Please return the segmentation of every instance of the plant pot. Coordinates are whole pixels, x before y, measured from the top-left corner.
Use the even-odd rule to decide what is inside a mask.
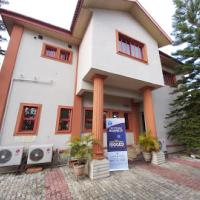
[[[74,165],[77,161],[77,159],[72,159],[74,160],[70,160],[69,159],[68,164],[70,168],[73,168]]]
[[[146,162],[150,162],[152,157],[151,153],[149,152],[142,152],[143,154],[143,156]]]
[[[76,177],[81,176],[85,175],[85,164],[83,164],[79,165],[78,163],[74,163],[73,168],[74,168],[74,172],[75,176],[78,176]]]

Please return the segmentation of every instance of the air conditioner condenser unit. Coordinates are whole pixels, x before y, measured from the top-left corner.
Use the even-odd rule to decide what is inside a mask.
[[[23,151],[23,147],[21,146],[1,146],[0,149],[0,167],[20,165],[22,160]]]
[[[28,156],[27,164],[33,164],[50,163],[52,161],[53,145],[33,145],[29,147]]]

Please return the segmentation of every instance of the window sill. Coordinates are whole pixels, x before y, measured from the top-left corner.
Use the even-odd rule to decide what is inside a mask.
[[[15,132],[14,135],[15,136],[35,136],[38,134],[34,131],[17,131],[19,132]]]
[[[58,130],[54,133],[57,135],[67,134],[71,134],[71,130],[65,131],[67,130],[62,131],[58,131]]]
[[[143,63],[148,64],[148,61],[146,60],[140,59],[133,56],[132,56],[120,51],[117,51],[117,54],[128,57],[129,58],[136,60]]]
[[[52,60],[57,61],[68,64],[72,64],[72,60],[68,60],[70,61],[66,60],[67,61],[63,60],[59,59],[55,57],[45,56],[47,55],[41,55],[41,57]]]

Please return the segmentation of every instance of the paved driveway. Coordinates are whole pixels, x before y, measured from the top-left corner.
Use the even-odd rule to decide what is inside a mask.
[[[65,200],[72,199],[77,200],[81,199],[86,200],[94,199],[105,200],[127,200],[131,199],[144,200],[200,200],[200,162],[182,157],[173,156],[169,158],[167,163],[160,166],[154,166],[143,163],[136,163],[130,166],[130,170],[121,172],[113,172],[110,177],[101,180],[91,181],[87,178],[76,181],[76,180],[71,169],[64,167],[52,169],[48,169],[36,174],[31,174],[13,175],[15,174],[0,175],[0,200]]]

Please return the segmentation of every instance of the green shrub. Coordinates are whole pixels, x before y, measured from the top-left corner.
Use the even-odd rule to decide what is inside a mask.
[[[139,136],[139,144],[144,152],[146,152],[159,151],[160,147],[159,143],[157,139],[157,138],[152,136],[150,131],[148,131],[144,133]]]
[[[94,142],[94,140],[92,136],[92,134],[85,134],[80,137],[78,137],[72,140],[70,144],[70,156],[76,159],[78,164],[84,164],[87,160],[92,158],[92,146]]]

